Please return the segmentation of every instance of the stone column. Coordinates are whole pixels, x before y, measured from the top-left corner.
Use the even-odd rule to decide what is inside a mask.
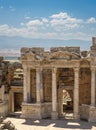
[[[58,118],[57,107],[57,92],[56,79],[56,68],[53,68],[52,71],[52,114],[51,115],[52,119],[57,119]]]
[[[74,118],[77,119],[79,118],[79,67],[75,68],[74,69]]]
[[[27,102],[27,67],[25,66],[23,66],[23,74],[24,72],[23,76],[24,74],[23,87],[23,102]]]
[[[12,97],[12,112],[14,112],[14,93],[13,91],[11,97],[12,95],[11,99]]]
[[[3,102],[5,100],[4,96],[5,97],[4,91],[5,93],[5,87],[6,86],[2,85],[0,91],[1,91],[1,95],[0,95]]]
[[[95,67],[92,67],[91,70],[91,105],[94,106],[95,106]]]
[[[30,68],[31,67],[27,68],[27,102],[29,102],[30,104],[31,100],[31,86],[30,83],[31,85],[30,80],[30,70],[31,72]]]
[[[41,91],[42,93],[41,88],[42,82],[41,81],[42,77],[41,76],[42,72],[41,74],[41,69],[40,68],[36,68],[36,95],[37,99],[36,97],[37,103],[40,103],[41,101]]]
[[[40,68],[40,95],[41,93],[40,98],[41,96],[41,102],[45,101],[44,100],[43,89],[43,70],[44,69]]]

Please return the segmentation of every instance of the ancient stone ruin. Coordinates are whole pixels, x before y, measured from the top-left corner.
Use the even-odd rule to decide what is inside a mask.
[[[96,77],[96,39],[94,36],[92,39],[92,45],[90,49],[90,51],[85,51],[81,52],[79,47],[55,47],[50,49],[50,51],[44,51],[44,48],[22,48],[21,51],[21,58],[20,58],[22,63],[24,74],[24,90],[23,94],[24,94],[22,106],[22,117],[26,118],[36,118],[38,119],[50,117],[53,119],[57,119],[65,116],[65,113],[69,113],[72,112],[75,119],[80,118],[85,119],[89,121],[96,121],[96,110],[95,106],[96,102],[96,91],[95,89],[96,85],[95,81]]]
[[[0,115],[7,116],[5,115],[13,113],[17,111],[22,111],[21,117],[26,118],[40,119],[47,118],[57,119],[62,118],[66,118],[66,115],[72,113],[72,119],[85,119],[92,122],[96,121],[96,37],[92,37],[92,45],[89,51],[81,51],[79,47],[52,47],[49,51],[45,51],[44,48],[21,48],[21,53],[20,62],[11,63],[7,61],[4,61],[2,57],[0,59],[0,111]]]

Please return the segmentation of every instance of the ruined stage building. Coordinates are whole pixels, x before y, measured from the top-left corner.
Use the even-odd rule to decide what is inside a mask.
[[[92,37],[92,45],[89,51],[80,51],[80,47],[55,47],[50,49],[50,51],[44,51],[44,48],[21,48],[20,62],[12,63],[3,60],[1,56],[0,61],[0,115],[6,115],[21,110],[21,117],[26,118],[32,118],[37,119],[50,118],[54,119],[65,118],[68,113],[72,113],[73,117],[71,118],[79,119],[85,119],[92,122],[96,120],[96,37]]]
[[[88,119],[88,121],[92,121],[96,120],[96,110],[95,106],[96,102],[96,53],[96,37],[92,37],[92,46],[90,47],[90,51],[85,51],[81,52],[79,47],[59,47],[51,48],[50,51],[44,51],[44,48],[21,48],[21,54],[20,61],[21,59],[24,75],[24,85],[22,109],[22,117],[35,118],[39,119],[44,118],[50,117],[53,119],[57,119],[61,117],[64,117],[64,113],[71,112],[73,113],[73,117],[76,118],[81,118]]]

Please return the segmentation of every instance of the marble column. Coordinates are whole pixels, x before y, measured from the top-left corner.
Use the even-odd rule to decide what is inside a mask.
[[[52,119],[57,119],[58,118],[57,107],[57,91],[56,78],[56,68],[53,68],[52,71],[52,111],[51,115]]]
[[[95,67],[92,67],[91,70],[91,105],[94,106],[95,106]]]
[[[23,66],[23,73],[24,77],[23,84],[23,102],[27,102],[27,66]]]
[[[41,103],[43,100],[43,90],[42,77],[42,69],[40,68],[36,68],[36,99],[37,103]]]
[[[74,118],[77,119],[79,118],[79,67],[75,68],[74,69]]]

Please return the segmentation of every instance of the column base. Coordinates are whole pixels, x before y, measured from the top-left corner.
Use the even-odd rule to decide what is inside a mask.
[[[58,119],[58,113],[55,111],[54,110],[51,114],[51,119],[55,120]]]

